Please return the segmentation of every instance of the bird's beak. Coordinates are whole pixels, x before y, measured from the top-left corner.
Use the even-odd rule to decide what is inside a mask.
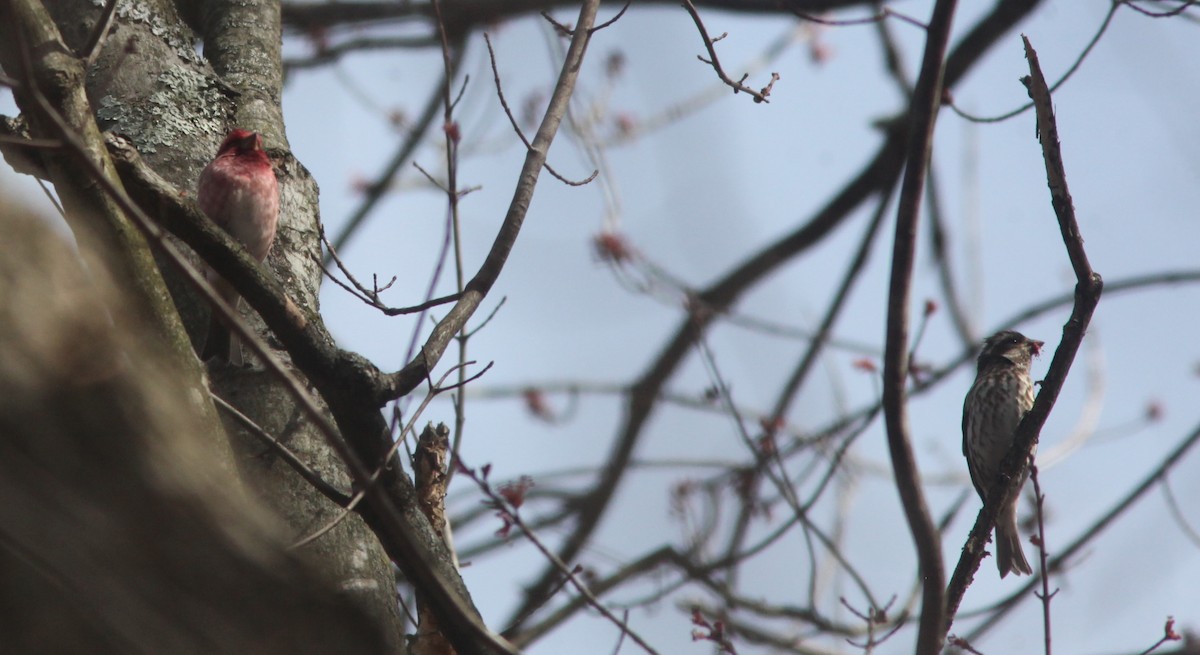
[[[1032,340],[1030,342],[1030,349],[1033,355],[1036,356],[1040,355],[1041,348],[1044,346],[1044,341]]]
[[[262,137],[257,133],[251,131],[240,143],[242,151],[250,152],[248,151],[262,150]]]

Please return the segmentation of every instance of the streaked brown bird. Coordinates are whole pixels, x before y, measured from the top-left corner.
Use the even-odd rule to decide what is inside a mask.
[[[984,504],[988,504],[988,491],[998,476],[1001,463],[1013,443],[1017,427],[1034,402],[1034,387],[1030,372],[1031,359],[1039,354],[1044,342],[1030,339],[1015,331],[1002,331],[985,340],[977,362],[977,376],[965,399],[963,414],[963,448],[972,481]],[[1018,493],[997,513],[996,532],[996,559],[1001,579],[1011,571],[1017,574],[1032,574],[1032,569],[1024,556],[1017,524]],[[1029,471],[1023,469],[1021,484],[1025,481]]]

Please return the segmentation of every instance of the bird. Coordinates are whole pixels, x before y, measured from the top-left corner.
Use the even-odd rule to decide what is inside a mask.
[[[198,182],[197,201],[206,215],[235,239],[261,264],[266,258],[274,241],[278,224],[279,202],[278,184],[268,155],[263,148],[262,135],[251,131],[238,128],[230,131],[220,146],[214,159],[203,169]],[[201,360],[219,357],[236,366],[244,365],[240,340],[232,334],[222,318],[213,310]],[[237,311],[241,298],[232,286],[210,267],[205,267],[205,276],[221,298]]]
[[[977,376],[965,398],[963,412],[963,449],[972,482],[985,506],[989,505],[988,491],[996,480],[1002,462],[1013,443],[1017,427],[1034,402],[1034,386],[1030,373],[1031,360],[1039,354],[1044,342],[1031,339],[1016,331],[1006,330],[993,335],[985,340],[977,361]],[[1006,506],[998,508],[996,526],[996,559],[1001,579],[1011,572],[1017,575],[1033,573],[1024,555],[1018,530],[1016,513],[1019,497],[1017,492]],[[1027,469],[1020,473],[1022,486],[1029,473]]]

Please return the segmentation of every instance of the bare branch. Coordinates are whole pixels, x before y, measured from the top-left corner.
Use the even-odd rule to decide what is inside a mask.
[[[107,0],[104,10],[91,35],[85,45],[77,52],[77,56],[85,61],[85,66],[89,68],[94,64],[97,57],[111,28],[118,0]]]
[[[737,81],[732,80],[722,68],[715,50],[715,42],[725,38],[725,33],[715,39],[711,38],[692,0],[683,0],[683,7],[688,11],[701,35],[706,48],[709,54],[709,59],[697,56],[699,60],[711,66],[722,81],[733,89],[735,94],[742,91],[753,97],[756,103],[769,102],[768,98],[775,82],[779,80],[779,74],[771,73],[771,81],[768,85],[757,91],[743,84],[749,75],[747,74]]]
[[[502,107],[514,131],[527,149],[532,147],[528,139],[522,131],[505,98],[496,61],[494,49],[489,35],[485,32],[483,36],[487,47],[496,90]],[[548,162],[543,165],[549,173],[562,182],[570,186],[583,186],[595,179],[599,174],[598,170],[593,171],[586,179],[578,181],[570,180],[553,169]]]
[[[303,478],[329,500],[340,507],[346,507],[351,498],[326,481],[315,471],[299,459],[299,457],[283,444],[278,437],[273,437],[260,426],[231,404],[213,392],[211,397],[219,409],[225,412],[235,420],[245,429],[278,455]]]
[[[580,566],[570,567],[546,547],[537,536],[524,522],[519,512],[527,487],[523,485],[511,485],[504,487],[498,492],[493,490],[486,477],[486,468],[482,473],[466,467],[459,459],[460,470],[474,481],[507,525],[517,526],[525,536],[537,549],[564,577],[587,602],[594,609],[619,628],[623,634],[628,636],[644,650],[651,655],[657,655],[657,651],[621,619],[617,617],[591,592],[590,588],[579,579],[578,575],[582,570]]]
[[[1031,75],[1023,79],[1037,110],[1037,122],[1051,194],[1051,203],[1056,214],[1066,249],[1076,275],[1075,301],[1071,316],[1063,330],[1063,337],[1055,353],[1034,405],[1022,420],[988,497],[997,499],[996,503],[988,503],[980,513],[966,543],[947,592],[948,619],[952,620],[981,560],[996,519],[997,508],[1005,506],[1018,491],[1018,487],[1023,478],[1019,474],[1037,443],[1040,432],[1061,389],[1081,343],[1103,288],[1103,280],[1090,268],[1067,186],[1050,93],[1039,65],[1036,54],[1028,40],[1024,39]]]
[[[395,276],[381,288],[377,284],[369,289],[359,282],[340,258],[336,249],[326,238],[322,227],[320,237],[326,248],[327,256],[331,258],[342,273],[349,280],[350,286],[339,279],[330,271],[319,257],[315,257],[316,261],[321,267],[327,278],[346,291],[366,304],[377,309],[386,316],[404,315],[422,312],[434,307],[456,301],[462,294],[456,293],[441,297],[431,299],[417,305],[409,307],[391,307],[383,303],[380,299],[380,294],[392,285],[397,280]]]
[[[1030,462],[1030,478],[1032,482],[1035,496],[1035,504],[1037,523],[1037,534],[1034,540],[1039,554],[1040,568],[1041,593],[1037,594],[1042,604],[1043,613],[1044,651],[1045,655],[1051,655],[1052,648],[1050,602],[1052,598],[1059,591],[1050,592],[1049,588],[1048,551],[1046,544],[1046,536],[1044,514],[1044,503],[1045,497],[1042,492],[1038,474],[1038,467]]]
[[[899,496],[916,546],[920,575],[924,591],[916,651],[920,655],[933,655],[940,652],[945,633],[944,594],[944,573],[939,536],[924,498],[908,428],[906,388],[910,372],[909,349],[909,310],[917,225],[936,119],[942,98],[944,61],[956,4],[955,0],[939,0],[934,7],[928,30],[924,56],[913,94],[909,112],[910,129],[906,157],[905,173],[900,192],[888,298],[887,329],[883,377],[883,405],[888,445]]]

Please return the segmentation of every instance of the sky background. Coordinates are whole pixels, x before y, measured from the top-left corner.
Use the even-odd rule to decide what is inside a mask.
[[[704,287],[754,252],[801,224],[873,156],[881,140],[871,123],[895,115],[905,102],[884,72],[875,26],[816,28],[781,19],[703,12],[710,34],[728,33],[718,51],[729,72],[752,70],[749,86],[763,86],[772,70],[781,73],[768,105],[718,90],[713,71],[695,58],[704,48],[686,11],[669,6],[636,8],[593,39],[573,107],[604,143],[601,182],[571,188],[543,174],[517,247],[479,316],[507,301],[470,343],[469,357],[495,366],[470,389],[464,458],[471,467],[491,462],[495,481],[530,475],[545,488],[561,488],[551,472],[597,466],[607,455],[622,417],[622,399],[613,395],[549,396],[556,411],[571,406],[570,420],[554,426],[532,419],[517,398],[494,399],[503,389],[554,382],[625,383],[637,377],[684,316],[675,294],[637,294],[592,253],[591,237],[606,228],[619,230],[646,257],[691,287]],[[1067,174],[1091,262],[1108,283],[1139,275],[1199,268],[1200,230],[1200,25],[1195,18],[1152,19],[1123,8],[1080,70],[1054,96]],[[1074,435],[1087,435],[1084,447],[1043,466],[1050,554],[1072,540],[1153,469],[1199,422],[1198,286],[1179,285],[1104,296],[1066,386],[1041,436],[1043,457]],[[1030,304],[1072,292],[1073,278],[1050,204],[1031,112],[1000,123],[969,123],[945,109],[938,122],[933,164],[949,230],[956,275],[979,334],[991,333]],[[1054,647],[1059,653],[1136,653],[1155,642],[1169,614],[1184,628],[1200,629],[1200,543],[1173,518],[1162,490],[1155,490],[1091,545],[1054,584]],[[349,57],[331,68],[294,72],[285,90],[284,108],[291,148],[320,184],[323,221],[333,234],[362,200],[357,184],[382,169],[402,138],[387,119],[397,109],[414,118],[441,69],[440,53],[390,52]],[[463,67],[470,76],[458,112],[464,142],[459,185],[477,189],[461,201],[464,263],[469,274],[478,268],[507,206],[523,153],[499,107],[482,40],[475,39]],[[398,307],[420,302],[443,239],[446,199],[409,166],[367,224],[341,254],[360,278],[399,278],[384,300]],[[891,481],[882,424],[877,420],[858,441],[850,462],[860,474],[845,498],[847,552],[880,598],[909,595],[916,558]],[[798,328],[815,328],[875,205],[868,203],[818,247],[781,269],[736,306],[737,312]],[[672,484],[712,473],[698,468],[646,469],[628,477],[583,563],[604,573],[662,544],[681,542],[681,528],[668,511]],[[961,453],[961,403],[974,371],[965,367],[910,405],[910,427],[934,515],[939,517],[970,487]],[[767,411],[806,343],[720,323],[709,335],[717,363],[739,405]],[[646,461],[746,461],[749,456],[728,416],[664,406],[655,414],[635,456]],[[541,19],[524,19],[491,29],[506,97],[519,115],[529,100],[549,96],[561,47]],[[815,429],[878,398],[878,379],[853,367],[863,353],[833,350],[807,382],[787,420],[796,429]],[[386,318],[328,284],[322,310],[335,337],[388,370],[403,365],[415,319]],[[1044,7],[1018,29],[1029,37],[1051,82],[1071,66],[1102,24],[1109,3],[1058,3]],[[1019,78],[1028,73],[1019,34],[1012,33],[953,92],[959,108],[983,116],[1003,114],[1028,100]],[[542,559],[522,542],[472,561],[463,574],[488,624],[499,628]],[[838,338],[882,350],[893,206],[868,266],[834,331]],[[780,602],[802,599],[808,562],[798,534],[780,542],[745,569],[740,586],[749,596]],[[631,617],[631,625],[664,653],[708,653],[674,603],[704,596],[688,590]],[[532,653],[610,653],[618,640],[614,627],[595,616],[582,616],[528,650]],[[974,645],[986,653],[1028,652],[1041,646],[1041,604],[1031,599]],[[1200,530],[1200,456],[1190,455],[1168,477],[1190,528]],[[917,359],[940,366],[962,352],[945,311],[932,316]],[[1044,374],[1071,307],[1064,306],[1016,327],[1052,349],[1033,366],[1035,379]],[[569,178],[585,178],[596,165],[564,127],[550,154],[550,164]],[[989,558],[966,596],[963,612],[983,608],[1019,588],[1015,579],[998,580]],[[914,309],[941,292],[923,232],[914,281]],[[973,492],[942,540],[950,570],[979,507]],[[713,382],[694,352],[667,387],[697,396]],[[677,105],[690,112],[626,143],[613,138],[618,118],[645,125]],[[918,66],[925,34],[914,26],[891,20],[909,72]],[[0,184],[39,201],[41,191],[3,167]],[[440,146],[433,142],[415,158],[426,170],[444,176]],[[964,3],[954,22],[960,36],[990,3]],[[457,534],[460,547],[486,539],[500,524],[493,520]],[[457,479],[452,510],[477,506],[468,480]],[[772,44],[793,34],[790,46],[765,67],[751,68]],[[914,631],[901,632],[877,652],[910,652]],[[439,399],[421,419],[452,423],[451,405]],[[619,591],[610,600],[633,601],[665,578]],[[625,70],[613,81],[603,74],[606,57],[622,54]],[[897,3],[905,14],[925,20],[930,2]],[[284,53],[302,57],[308,44],[291,40]],[[820,64],[810,57],[814,37],[827,56]],[[1144,421],[1151,403],[1163,409],[1160,421]],[[863,609],[863,599],[846,585],[846,600]],[[972,622],[962,616],[954,631],[966,635]],[[438,293],[453,291],[450,268]],[[16,113],[5,95],[0,112]]]

